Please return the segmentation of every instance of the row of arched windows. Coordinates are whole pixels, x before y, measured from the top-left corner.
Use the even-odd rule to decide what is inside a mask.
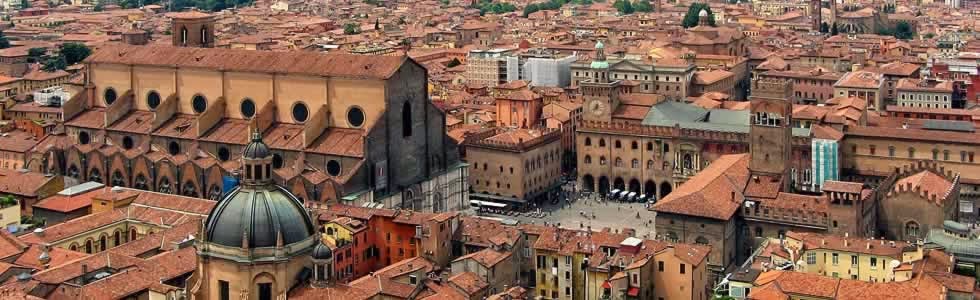
[[[138,240],[137,228],[130,228],[128,236],[124,236],[122,229],[116,229],[111,236],[107,233],[103,233],[96,239],[90,238],[86,239],[83,243],[73,242],[67,248],[72,251],[79,251],[88,254],[96,253],[124,244],[122,243]],[[153,234],[151,230],[148,234]]]
[[[618,139],[614,141],[614,149],[623,149],[623,143]],[[639,150],[639,143],[636,141],[630,141],[630,149],[635,150]],[[654,142],[647,142],[645,146],[647,151],[654,151]],[[591,137],[586,137],[584,140],[584,146],[592,146],[593,143]],[[598,141],[598,147],[606,147],[606,142],[604,138],[600,138]],[[669,144],[663,143],[662,146],[665,152],[669,152]]]

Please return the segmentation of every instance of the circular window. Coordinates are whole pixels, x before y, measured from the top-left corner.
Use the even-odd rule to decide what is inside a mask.
[[[276,153],[277,154],[273,154],[272,164],[273,168],[278,169],[282,167],[284,163],[283,158],[280,154]]]
[[[363,125],[365,117],[364,113],[362,109],[358,107],[351,107],[348,111],[347,115],[347,119],[349,123],[352,127],[360,127]]]
[[[252,99],[246,98],[242,100],[240,107],[241,114],[246,118],[250,118],[254,116],[255,112],[255,104]]]
[[[86,145],[90,143],[90,136],[87,132],[81,131],[83,132],[79,132],[78,137],[79,144]]]
[[[181,147],[180,149],[180,144],[175,141],[171,141],[168,145],[168,150],[171,156],[172,155],[176,155],[180,153]]]
[[[122,147],[127,150],[132,149],[134,145],[134,142],[132,138],[128,136],[124,136],[122,140]]]
[[[297,102],[292,109],[292,114],[293,118],[296,122],[301,123],[305,122],[309,116],[309,112],[307,106],[301,102]]]
[[[230,154],[229,150],[225,147],[220,147],[217,153],[219,160],[224,161],[226,161],[230,159]]]
[[[202,113],[206,110],[207,106],[207,101],[203,96],[199,95],[195,95],[192,100],[192,104],[193,108],[196,113]]]
[[[117,94],[115,90],[111,88],[107,88],[104,92],[104,101],[107,106],[112,104],[117,98]]]
[[[159,94],[155,91],[150,91],[147,96],[146,101],[147,104],[150,109],[154,109],[158,107],[160,103],[161,99]]]
[[[339,162],[336,160],[329,160],[327,163],[327,171],[329,175],[334,176],[339,176],[341,171],[341,167]]]

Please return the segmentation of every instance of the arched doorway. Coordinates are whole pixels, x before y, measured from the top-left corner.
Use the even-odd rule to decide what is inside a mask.
[[[598,185],[599,191],[601,194],[605,194],[609,192],[609,181],[607,177],[603,176],[602,175],[599,179],[599,183]]]
[[[656,195],[656,184],[652,181],[649,180],[645,182],[644,187],[644,194],[649,198],[652,200]]]
[[[640,193],[641,192],[640,188],[640,184],[638,180],[634,179],[631,179],[629,182],[629,191],[632,192]]]
[[[621,177],[617,177],[614,181],[613,187],[614,189],[625,190],[625,183],[624,181]]]
[[[672,187],[670,183],[666,182],[662,182],[660,188],[660,195],[659,199],[661,199],[665,197],[672,191]]]
[[[595,185],[594,178],[590,175],[587,174],[582,177],[582,187],[583,191],[588,192],[593,192],[595,189]]]

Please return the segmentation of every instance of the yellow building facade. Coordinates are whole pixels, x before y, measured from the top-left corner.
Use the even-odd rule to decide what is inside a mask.
[[[900,281],[904,278],[896,275],[896,270],[922,259],[922,246],[903,242],[844,237],[812,233],[805,233],[789,232],[784,242],[785,249],[801,249],[796,258],[797,271],[832,277],[873,282],[883,282]]]

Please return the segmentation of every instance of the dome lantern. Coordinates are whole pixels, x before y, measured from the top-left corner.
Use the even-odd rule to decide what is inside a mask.
[[[273,155],[268,146],[263,142],[261,134],[257,130],[252,132],[252,138],[249,144],[246,145],[242,152],[242,183],[245,185],[265,185],[272,182],[272,174],[271,174]]]

